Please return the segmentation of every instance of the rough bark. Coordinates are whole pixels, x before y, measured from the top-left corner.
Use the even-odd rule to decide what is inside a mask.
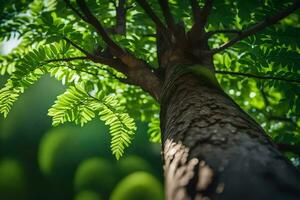
[[[300,173],[285,159],[258,124],[249,116],[228,96],[218,87],[192,74],[186,74],[179,77],[170,76],[164,85],[161,103],[161,124],[163,147],[166,195],[166,200],[210,199],[223,200],[242,200],[291,199],[300,199]]]

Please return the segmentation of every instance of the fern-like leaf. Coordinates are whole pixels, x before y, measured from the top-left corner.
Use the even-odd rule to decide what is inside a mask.
[[[132,137],[135,133],[136,129],[136,126],[133,119],[126,113],[124,111],[124,107],[122,107],[116,99],[112,96],[107,96],[102,99],[102,104],[99,106],[100,112],[99,111],[100,119],[105,122],[106,125],[109,125],[110,128],[109,128],[112,139],[111,140],[111,149],[117,160],[123,155],[125,147],[128,147],[131,142]]]
[[[161,137],[160,122],[159,117],[155,116],[151,118],[151,120],[148,125],[148,131],[147,131],[149,138],[150,141],[156,143],[160,143],[161,141]]]
[[[3,117],[7,117],[8,114],[11,109],[11,108],[13,104],[18,98],[21,92],[20,88],[16,88],[12,87],[11,82],[12,81],[8,81],[5,86],[5,87],[0,90],[0,112],[5,116]]]
[[[52,44],[48,45],[44,45],[37,49],[33,49],[24,56],[20,58],[16,66],[14,71],[11,76],[8,80],[4,88],[0,89],[0,112],[6,117],[11,108],[13,104],[24,90],[34,83],[45,73],[49,70],[46,65],[48,64],[47,60],[56,58],[58,53],[63,54],[67,52],[69,47],[65,42],[60,42],[56,46]]]
[[[95,112],[98,112],[101,120],[105,122],[105,124],[109,126],[109,131],[112,137],[111,142],[111,149],[114,156],[118,159],[123,155],[125,147],[128,147],[136,130],[136,126],[133,119],[125,112],[125,108],[121,105],[113,95],[106,96],[101,92],[98,93],[96,97],[93,96],[86,92],[84,86],[80,85],[78,86],[70,86],[65,93],[59,96],[55,102],[55,104],[49,110],[48,115],[53,117],[53,126],[61,124],[65,122],[74,122],[77,124],[83,125],[95,117]]]
[[[13,105],[13,104],[29,85],[31,85],[41,77],[42,73],[41,72],[37,72],[33,74],[31,74],[18,81],[23,84],[21,84],[15,85],[13,77],[10,78],[5,85],[0,91],[0,113],[1,113],[5,116],[3,117],[7,117],[7,116]]]
[[[65,93],[59,96],[55,102],[55,103],[49,110],[48,115],[52,117],[53,119],[52,125],[56,126],[62,124],[69,121],[70,122],[75,122],[75,124],[79,124],[82,126],[86,123],[91,120],[95,117],[95,114],[92,108],[90,108],[89,104],[92,104],[91,99],[87,94],[82,86],[70,86]]]

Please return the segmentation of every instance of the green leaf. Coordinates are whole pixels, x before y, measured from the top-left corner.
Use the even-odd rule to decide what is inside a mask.
[[[161,134],[160,125],[160,121],[158,116],[155,116],[151,118],[151,120],[148,125],[148,131],[147,131],[149,138],[150,141],[156,143],[160,143],[161,141]]]
[[[112,138],[111,141],[111,147],[113,155],[118,159],[123,155],[125,147],[128,147],[136,130],[136,126],[134,120],[125,112],[124,107],[120,105],[120,104],[114,96],[104,96],[101,94],[96,95],[103,98],[98,98],[94,97],[88,93],[85,89],[83,85],[77,85],[75,86],[71,86],[67,89],[65,93],[59,96],[58,97],[54,104],[49,110],[48,115],[52,117],[54,126],[68,122],[73,122],[82,126],[94,118],[96,111],[99,115],[101,120],[105,122],[105,124],[109,126],[110,133]]]

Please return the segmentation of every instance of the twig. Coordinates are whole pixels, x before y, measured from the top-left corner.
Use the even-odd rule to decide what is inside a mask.
[[[226,49],[227,48],[233,45],[241,40],[258,32],[264,29],[269,26],[276,24],[279,21],[283,19],[295,11],[300,8],[300,1],[298,0],[296,0],[293,4],[284,10],[271,17],[269,17],[249,28],[241,32],[239,35],[228,42],[224,44],[217,48],[211,50],[212,54],[214,54]]]
[[[46,63],[57,62],[67,62],[77,60],[84,60],[89,58],[86,56],[79,56],[77,57],[62,58],[52,59],[50,59],[45,61]]]
[[[67,42],[77,49],[90,58],[94,56],[89,52],[85,50],[81,47],[66,37],[64,36],[63,35],[63,39],[67,41],[65,42]]]
[[[59,58],[46,60],[44,61],[46,64],[54,62],[68,62],[76,60],[87,60],[90,58],[86,56],[79,56],[77,57]],[[105,71],[109,74],[109,75],[118,80],[121,82],[129,84],[134,84],[128,80],[129,79],[123,78],[118,77],[110,71],[104,68],[98,68]],[[86,73],[91,75],[98,76],[101,74],[95,73],[94,73],[84,70],[73,68],[70,65],[65,66],[73,70]],[[103,64],[105,63],[100,63]]]
[[[174,18],[173,17],[170,10],[168,0],[159,0],[160,5],[162,9],[164,17],[168,26],[173,32],[174,33],[176,33],[175,26]]]
[[[128,5],[130,6],[126,6],[125,9],[128,10],[135,7],[134,5]]]
[[[85,17],[74,7],[72,5],[70,2],[70,0],[64,0],[64,1],[67,6],[68,7],[79,17],[83,20],[86,21]]]
[[[277,145],[279,149],[279,150],[284,151],[286,151],[294,153],[298,155],[300,155],[300,146],[293,145],[284,143],[277,143]]]
[[[99,63],[107,65],[114,68],[119,71],[126,74],[127,72],[127,67],[121,62],[116,59],[103,57],[98,55],[94,55],[83,49],[72,41],[66,37],[63,37],[64,39],[74,47],[86,55],[88,59],[89,59],[97,63]]]
[[[210,31],[206,33],[207,37],[210,37],[215,34],[224,33],[234,34],[241,35],[242,33],[243,32],[239,30],[235,30],[234,29],[230,30],[216,30]]]
[[[83,13],[85,15],[86,21],[96,29],[97,33],[101,36],[104,41],[117,57],[120,57],[125,53],[122,48],[117,45],[109,36],[106,32],[102,25],[97,19],[91,12],[86,4],[85,0],[76,0],[77,4],[78,4],[80,9]]]
[[[253,78],[261,79],[276,80],[299,84],[300,82],[300,80],[293,79],[289,79],[281,77],[264,76],[253,74],[245,73],[241,72],[237,72],[227,71],[216,70],[215,73],[222,74],[232,75],[248,77]]]
[[[154,33],[152,34],[142,34],[141,37],[152,37],[157,38],[158,36],[158,34]]]
[[[72,66],[67,65],[66,67],[70,69],[78,72],[82,72],[88,74],[98,77],[100,74],[99,73],[95,73],[87,71],[80,69],[76,69],[76,66],[75,68]]]
[[[121,82],[129,84],[131,83],[127,80],[129,79],[123,78],[121,78],[117,76],[113,73],[107,69],[99,67],[98,67],[99,69],[104,71],[108,73],[109,75],[110,76]],[[79,72],[83,72],[97,77],[101,75],[102,74],[96,73],[95,73],[88,71],[80,69],[73,68],[73,66],[66,65],[68,66],[65,66],[72,70],[78,71]]]
[[[270,103],[267,96],[266,91],[265,93],[264,88],[260,88],[260,91],[265,104],[265,107],[267,107],[271,104]]]

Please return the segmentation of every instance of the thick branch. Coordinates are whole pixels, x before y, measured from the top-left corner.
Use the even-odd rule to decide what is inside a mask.
[[[202,31],[207,22],[208,18],[209,15],[212,9],[213,5],[213,0],[206,0],[203,9],[201,9],[200,18],[200,28]]]
[[[201,15],[200,16],[201,10],[197,0],[190,0],[191,2],[191,4],[193,16],[195,23],[196,24],[200,24],[200,23],[201,19],[200,21]]]
[[[87,22],[95,28],[98,34],[104,41],[108,46],[108,48],[113,55],[117,57],[116,59],[111,56],[107,57],[102,55],[98,55],[92,54],[82,48],[64,36],[64,39],[74,47],[83,53],[91,60],[95,62],[107,65],[126,75],[129,78],[128,83],[140,86],[144,91],[148,92],[157,100],[159,100],[160,96],[161,83],[157,76],[150,70],[150,68],[146,62],[137,58],[133,55],[125,51],[114,42],[109,36],[106,32],[102,25],[98,20],[91,12],[86,4],[85,0],[76,0],[77,4],[79,5],[80,9],[84,15],[85,21]]]
[[[109,48],[116,57],[120,58],[123,63],[133,69],[140,66],[143,62],[132,55],[130,53],[126,52],[111,39],[101,24],[91,12],[87,6],[85,2],[85,0],[76,0],[87,20],[91,25],[95,27],[98,33],[102,38],[108,46]]]
[[[76,0],[76,1],[79,6],[81,10],[84,14],[87,22],[93,26],[96,30],[99,35],[101,36],[104,41],[117,57],[121,57],[125,53],[122,48],[117,45],[109,36],[106,32],[102,25],[97,19],[91,12],[85,2],[85,0]]]
[[[242,76],[252,78],[260,79],[275,80],[288,82],[292,83],[296,83],[299,84],[300,82],[300,80],[284,78],[285,77],[280,77],[264,76],[252,74],[240,72],[225,71],[217,70],[216,69],[215,73],[222,74],[224,74],[236,76]]]
[[[87,58],[97,63],[104,64],[109,66],[126,75],[129,79],[126,79],[126,83],[140,86],[144,91],[149,92],[157,101],[160,97],[161,83],[157,76],[151,71],[147,63],[141,60],[135,58],[130,55],[128,56],[122,56],[123,60],[103,57],[98,55],[94,55],[86,51],[72,41],[65,37],[63,38],[74,47],[79,50],[87,56]],[[121,82],[125,82],[125,78],[124,80]],[[130,68],[127,67],[130,66]]]
[[[192,11],[193,13],[195,23],[194,24],[191,29],[188,33],[191,43],[196,43],[200,41],[202,36],[204,35],[204,28],[207,22],[208,17],[212,9],[213,5],[213,0],[206,0],[204,6],[201,10],[198,4],[197,0],[191,0]]]
[[[167,33],[165,25],[161,22],[160,18],[156,15],[146,0],[137,0],[137,1],[142,8],[143,8],[146,13],[156,25],[157,29],[165,36],[163,37],[167,37]]]
[[[116,23],[115,32],[118,34],[125,34],[126,32],[126,1],[124,0],[119,0],[119,3],[117,7],[116,8]]]
[[[228,42],[215,49],[212,49],[212,53],[214,54],[226,49],[227,48],[231,46],[245,38],[249,36],[253,35],[269,26],[276,24],[279,21],[283,19],[295,11],[300,8],[300,1],[298,0],[296,0],[293,4],[284,10],[275,15],[271,17],[266,18],[266,19],[243,31],[238,36],[234,38]]]
[[[110,2],[112,2],[116,10],[116,25],[110,28],[106,29],[108,33],[115,34],[125,35],[126,33],[126,13],[128,9],[126,6],[126,0],[119,0],[118,5],[114,0],[110,0]]]
[[[159,0],[160,5],[162,9],[165,20],[169,28],[170,29],[174,32],[173,33],[175,32],[175,24],[174,19],[171,13],[169,6],[168,0]]]

